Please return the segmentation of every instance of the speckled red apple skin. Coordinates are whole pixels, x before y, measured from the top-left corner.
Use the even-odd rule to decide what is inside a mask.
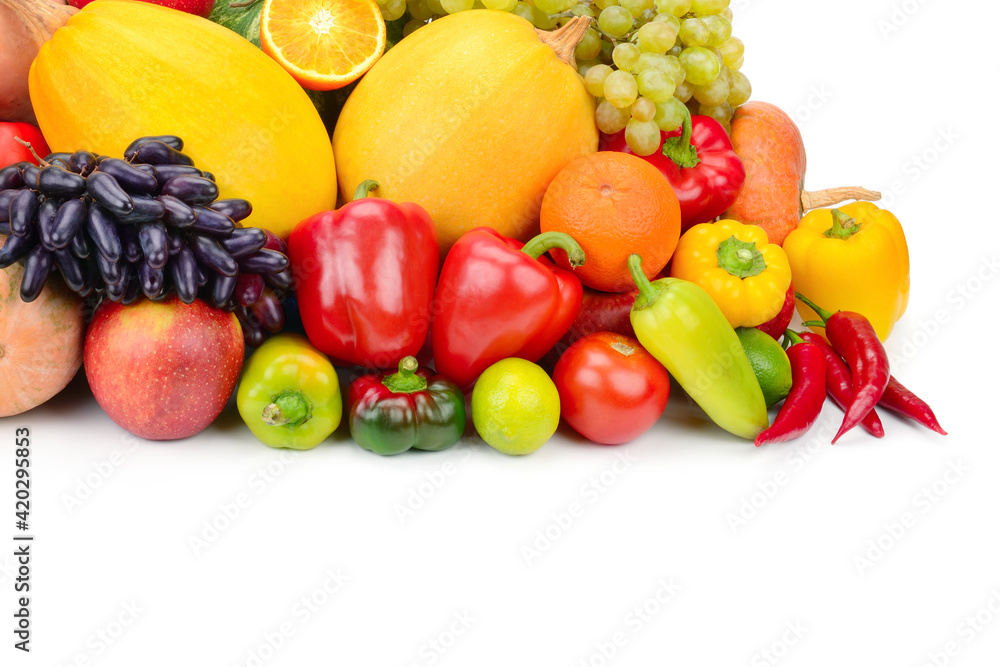
[[[214,5],[214,0],[141,0],[154,4],[175,9],[207,18],[210,14]],[[69,0],[68,4],[79,9],[94,1],[92,0]]]
[[[151,440],[171,440],[189,437],[202,431],[218,417],[229,400],[239,377],[244,356],[244,341],[236,315],[214,309],[200,300],[188,305],[173,297],[162,302],[142,301],[127,307],[107,300],[98,308],[87,332],[84,349],[84,368],[92,391],[99,405],[116,423],[134,435]]]

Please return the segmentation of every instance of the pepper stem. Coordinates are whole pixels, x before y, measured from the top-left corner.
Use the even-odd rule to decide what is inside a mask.
[[[834,313],[819,307],[799,292],[796,292],[794,297],[812,309],[822,318],[824,325],[807,325],[810,326],[825,326],[826,322]]]
[[[379,183],[374,180],[368,179],[359,184],[354,194],[353,200],[363,199],[370,195],[373,191],[379,187]]]
[[[420,367],[415,357],[411,356],[406,356],[398,363],[398,372],[387,376],[383,378],[382,382],[388,389],[394,393],[402,393],[409,394],[424,390],[427,386],[427,382],[425,378],[414,373]]]
[[[522,247],[521,251],[536,259],[549,250],[556,248],[563,250],[567,253],[571,267],[577,267],[585,264],[585,254],[579,243],[566,233],[549,231],[540,234],[530,240]]]
[[[664,141],[661,153],[670,159],[680,168],[693,168],[701,162],[695,147],[691,142],[692,130],[692,121],[690,111],[682,104],[683,109],[682,134],[678,137],[670,137]]]
[[[272,402],[263,409],[262,419],[266,424],[274,426],[287,426],[293,429],[303,424],[311,418],[311,403],[300,390],[286,390],[273,397]]]
[[[653,285],[645,275],[642,269],[642,258],[637,254],[634,253],[629,256],[627,261],[629,270],[633,280],[639,291],[633,306],[634,311],[651,306],[658,299],[664,288]]]
[[[832,210],[833,223],[832,227],[824,232],[824,236],[831,238],[844,239],[849,238],[861,230],[861,226],[857,220],[837,209]]]
[[[718,266],[737,278],[744,278],[756,276],[765,271],[767,267],[764,257],[754,242],[742,241],[733,235],[718,245],[717,252]]]
[[[784,335],[787,339],[791,341],[791,345],[793,345],[806,342],[799,334],[794,331],[790,329],[785,329]]]

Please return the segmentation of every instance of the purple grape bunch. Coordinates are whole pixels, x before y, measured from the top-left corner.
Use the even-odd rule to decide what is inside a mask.
[[[127,147],[121,160],[81,150],[74,153],[51,153],[37,164],[22,162],[0,169],[0,234],[8,237],[0,252],[0,269],[19,261],[25,265],[19,294],[26,303],[37,299],[51,273],[59,273],[69,289],[84,297],[106,298],[127,305],[143,297],[160,301],[174,294],[186,304],[200,298],[214,307],[237,313],[248,345],[259,346],[269,332],[279,331],[285,326],[280,297],[291,287],[292,277],[284,243],[268,231],[239,224],[253,211],[250,203],[241,199],[218,199],[219,190],[212,173],[195,168],[193,160],[183,153],[183,141],[174,135],[139,137]]]

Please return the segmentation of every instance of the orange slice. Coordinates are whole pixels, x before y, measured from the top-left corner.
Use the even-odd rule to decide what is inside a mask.
[[[331,90],[343,87],[361,77],[378,59],[384,51],[386,43],[386,28],[380,9],[374,0],[266,0],[261,13],[261,45],[263,50],[285,68],[303,87],[313,90]]]

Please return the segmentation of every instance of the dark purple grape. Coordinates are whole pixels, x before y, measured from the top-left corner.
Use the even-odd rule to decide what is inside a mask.
[[[208,282],[208,276],[210,275],[205,273],[199,265],[197,272],[197,283],[200,288],[205,287]]]
[[[112,262],[103,257],[104,256],[97,252],[97,265],[102,279],[105,284],[110,286],[119,284],[122,281],[123,275],[119,262]]]
[[[234,276],[216,275],[212,282],[211,298],[210,301],[216,308],[230,310],[232,296],[238,279]]]
[[[161,194],[157,198],[164,207],[165,211],[163,218],[164,222],[170,227],[183,228],[191,227],[194,223],[196,218],[196,214],[192,208],[176,197]]]
[[[160,140],[152,140],[141,143],[130,153],[126,152],[125,156],[129,161],[158,165],[166,164],[190,166],[194,164],[192,159]]]
[[[104,172],[96,171],[86,178],[87,190],[91,197],[110,213],[120,217],[130,214],[134,208],[134,203],[132,199],[121,187],[113,176]]]
[[[167,244],[168,255],[173,256],[179,253],[186,245],[184,238],[175,232],[168,233]]]
[[[75,173],[71,167],[70,163],[66,160],[62,159],[55,159],[50,161],[49,162],[49,167],[57,167],[63,169],[72,173]]]
[[[264,289],[264,278],[258,274],[241,273],[239,274],[233,296],[237,304],[245,307],[249,307],[259,299]]]
[[[141,245],[139,241],[137,228],[130,225],[123,225],[118,228],[119,235],[121,239],[123,256],[127,262],[135,264],[143,260],[143,255]]]
[[[190,246],[199,263],[221,275],[234,278],[238,274],[239,268],[236,260],[223,249],[215,239],[199,235],[193,235],[189,241]]]
[[[58,249],[66,248],[84,227],[87,216],[87,204],[79,198],[65,200],[59,207],[55,216],[51,233],[51,245]]]
[[[53,242],[53,236],[55,221],[59,208],[59,204],[58,200],[52,199],[46,199],[39,207],[36,222],[40,242],[42,246],[49,250],[57,249]]]
[[[87,179],[80,175],[60,166],[50,166],[41,169],[37,181],[39,190],[48,196],[58,198],[65,198],[78,197],[87,191]]]
[[[38,198],[32,190],[19,190],[9,205],[8,214],[12,235],[24,238],[28,236],[33,227],[37,217],[39,206]]]
[[[71,157],[71,153],[61,152],[54,152],[45,157],[43,161],[50,163],[54,161],[64,161],[68,162]]]
[[[174,135],[156,135],[154,136],[146,136],[138,138],[129,144],[124,153],[125,158],[134,161],[137,149],[143,144],[154,141],[163,143],[178,151],[183,150],[183,139]]]
[[[218,188],[215,183],[205,178],[197,176],[177,176],[164,183],[160,193],[175,197],[190,205],[202,205],[212,203],[218,196]]]
[[[198,265],[194,253],[185,245],[175,256],[171,257],[169,264],[169,271],[179,298],[185,303],[191,303],[196,299],[198,291]]]
[[[215,211],[217,211],[230,218],[236,223],[247,218],[252,212],[252,207],[249,201],[241,199],[220,199],[211,203],[208,207]]]
[[[146,262],[152,269],[163,269],[166,265],[168,257],[168,237],[166,227],[161,223],[152,222],[141,225],[138,230],[138,239]]]
[[[214,236],[224,238],[229,237],[236,228],[234,221],[225,215],[212,209],[199,206],[195,206],[194,209],[196,216],[195,224],[190,228],[195,231]]]
[[[256,302],[251,306],[249,310],[261,323],[264,329],[272,333],[278,333],[284,326],[284,313],[280,301],[272,291],[266,290]]]
[[[0,170],[0,191],[11,189],[17,189],[22,187],[24,183],[20,169],[12,164]]]
[[[72,255],[71,251],[66,248],[50,251],[55,264],[62,276],[64,281],[71,291],[78,292],[83,290],[86,282],[84,269],[81,265],[81,260]]]
[[[122,245],[115,220],[112,215],[97,203],[91,203],[88,208],[88,213],[86,229],[97,250],[109,261],[118,262],[122,253]]]
[[[245,322],[241,320],[241,324],[243,332],[245,344],[249,347],[254,348],[260,347],[264,342],[266,338],[266,334],[263,329],[258,326]]]
[[[214,174],[214,173],[207,171],[203,171],[202,174],[203,177],[213,182],[216,182],[216,178]]]
[[[168,181],[178,176],[190,176],[203,177],[203,172],[195,167],[183,165],[142,165],[147,166],[153,169],[153,173],[160,187],[161,187]]]
[[[134,303],[137,301],[143,296],[140,279],[135,275],[131,275],[128,280],[123,298],[121,303],[126,306]]]
[[[134,208],[132,212],[120,218],[121,222],[128,224],[138,224],[162,220],[166,214],[166,210],[164,204],[153,197],[146,195],[135,195],[133,199]]]
[[[8,236],[4,245],[0,250],[0,269],[5,269],[26,255],[37,246],[37,234],[31,234],[26,237]]]
[[[32,163],[29,163],[21,169],[23,182],[25,186],[36,190],[38,186],[38,179],[41,169],[36,165]]]
[[[293,281],[293,276],[290,268],[274,273],[267,273],[263,274],[264,279],[269,286],[277,290],[284,292],[291,288]]]
[[[70,247],[71,251],[77,258],[82,259],[90,257],[91,253],[91,246],[88,235],[84,229],[71,239]],[[86,224],[86,217],[84,220],[84,224]]]
[[[73,171],[87,177],[97,166],[97,160],[95,155],[89,151],[81,150],[72,154],[69,160],[70,166]]]
[[[33,302],[40,294],[51,271],[53,262],[51,253],[40,246],[36,246],[27,255],[24,261],[24,270],[21,282],[20,290],[21,300],[27,303]]]
[[[76,293],[85,298],[90,296],[96,292],[99,286],[103,284],[97,265],[97,260],[93,258],[90,258],[80,261],[81,268],[83,272],[84,280],[84,284]]]
[[[162,268],[157,268],[151,267],[147,262],[139,262],[137,266],[139,281],[143,293],[146,297],[151,299],[160,295],[163,290],[164,284],[164,273]]]
[[[6,190],[0,191],[0,222],[9,222],[10,208],[11,203],[21,190],[17,189],[10,189]]]
[[[12,235],[9,222],[2,222],[0,225],[0,235],[4,236],[8,236]]]
[[[154,193],[158,185],[156,177],[152,174],[147,173],[134,167],[123,160],[114,158],[102,161],[97,170],[106,173],[116,178],[120,186],[126,191],[138,194],[149,194]]]
[[[289,265],[287,256],[280,252],[274,250],[270,250],[265,248],[245,257],[240,258],[238,261],[240,269],[252,273],[277,273],[286,269]]]
[[[117,283],[111,284],[107,284],[104,291],[107,298],[114,302],[121,302],[124,296],[125,290],[127,286],[127,281],[123,275],[122,277]]]
[[[252,227],[245,228],[236,228],[229,237],[221,240],[222,247],[234,257],[239,258],[248,256],[262,249],[268,240],[263,230]]]

